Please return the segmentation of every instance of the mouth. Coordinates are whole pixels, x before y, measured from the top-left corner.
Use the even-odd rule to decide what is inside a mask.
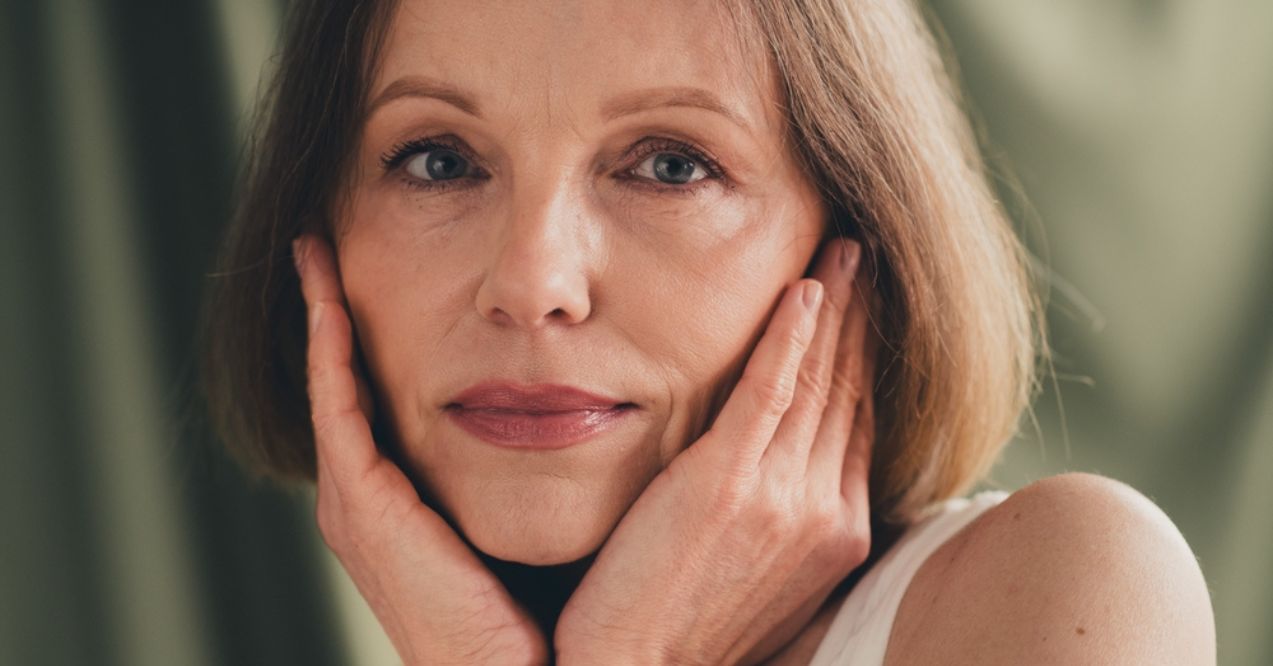
[[[617,427],[633,412],[640,408],[635,403],[621,401],[570,386],[553,384],[519,385],[507,382],[486,382],[469,388],[456,396],[444,409],[451,421],[468,433],[488,443],[507,448],[549,450],[559,449],[578,444]]]

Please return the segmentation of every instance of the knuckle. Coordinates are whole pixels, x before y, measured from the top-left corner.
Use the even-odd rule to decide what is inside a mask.
[[[863,394],[861,382],[855,371],[851,368],[841,365],[833,370],[832,384],[852,402],[858,401]]]
[[[752,507],[752,514],[757,522],[759,531],[769,539],[776,540],[787,540],[797,535],[800,528],[800,516],[787,492],[783,491],[778,484],[765,484],[756,494],[756,500]]]
[[[806,512],[806,529],[815,541],[821,542],[835,539],[844,530],[839,512],[835,508],[822,503],[817,503]]]
[[[331,369],[329,365],[311,357],[307,363],[307,375],[311,386],[320,386],[324,385],[331,375]]]
[[[790,405],[792,390],[791,381],[785,373],[771,373],[766,375],[751,376],[748,381],[751,391],[755,395],[758,407],[766,414],[777,415],[783,414]]]
[[[821,414],[829,403],[830,396],[828,392],[821,381],[816,379],[811,379],[802,385],[802,395],[800,400],[816,413]]]
[[[855,390],[854,383],[854,375],[849,367],[843,363],[839,363],[832,371],[831,379],[832,385],[838,389],[845,390]]]
[[[804,365],[798,375],[797,379],[800,388],[815,395],[825,395],[827,387],[828,365],[826,360],[817,355],[811,355],[805,359]]]
[[[331,414],[317,411],[313,411],[311,418],[315,439],[326,441],[331,437],[335,430],[339,419],[338,415]]]
[[[713,515],[721,517],[737,516],[750,500],[752,493],[752,485],[746,481],[743,474],[727,473],[720,483],[713,484],[710,494],[709,501]]]
[[[307,367],[307,380],[306,385],[307,391],[311,404],[317,401],[321,391],[325,390],[329,383],[331,374],[329,368],[322,364],[311,362]]]

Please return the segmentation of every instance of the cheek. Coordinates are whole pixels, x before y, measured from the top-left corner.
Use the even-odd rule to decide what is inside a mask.
[[[347,233],[342,237],[339,250],[343,282],[350,302],[378,324],[402,316],[410,317],[414,326],[454,304],[467,285],[467,273],[459,272],[460,267],[473,267],[480,259],[476,253],[481,240],[472,237],[463,205],[455,201],[430,202],[408,192],[400,186],[373,189],[354,204]]]
[[[663,215],[624,221],[631,234],[626,249],[615,248],[607,285],[619,292],[610,299],[631,339],[643,347],[642,352],[664,370],[675,400],[693,410],[704,409],[721,387],[741,367],[786,284],[802,276],[817,235],[802,237],[800,227],[766,207],[718,200],[714,205],[689,212],[684,208],[666,209]]]
[[[411,439],[422,425],[416,415],[422,397],[421,368],[446,368],[436,357],[447,352],[446,337],[465,306],[473,307],[465,295],[475,289],[456,268],[466,263],[466,257],[452,249],[442,252],[417,230],[396,222],[392,215],[375,216],[370,209],[355,209],[354,221],[340,243],[339,254],[342,281],[361,349],[373,382],[378,405],[391,420],[400,435]]]

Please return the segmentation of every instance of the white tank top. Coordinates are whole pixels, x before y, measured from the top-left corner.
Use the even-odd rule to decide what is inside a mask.
[[[928,506],[888,550],[854,586],[838,611],[809,666],[882,666],[894,620],[902,599],[914,575],[931,554],[950,538],[984,511],[998,504],[1011,493],[1000,490],[982,491],[969,498],[952,498]]]

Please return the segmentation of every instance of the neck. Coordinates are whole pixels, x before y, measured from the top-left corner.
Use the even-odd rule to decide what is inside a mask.
[[[595,558],[595,553],[576,561],[563,564],[546,566],[535,566],[501,560],[477,551],[482,561],[498,578],[516,602],[528,612],[551,643],[557,620],[567,601],[577,587]]]

